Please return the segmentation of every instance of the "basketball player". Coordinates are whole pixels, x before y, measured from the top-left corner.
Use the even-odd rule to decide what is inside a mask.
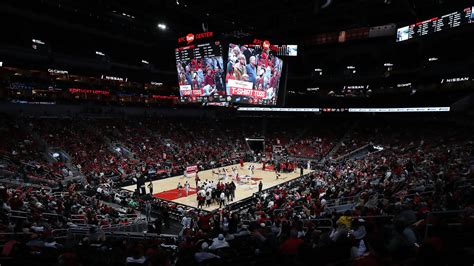
[[[233,201],[235,197],[235,193],[236,187],[235,183],[232,181],[231,180],[230,187],[231,197],[231,201]]]
[[[225,167],[223,171],[224,171],[224,182],[227,182],[228,176],[228,171]]]
[[[203,197],[201,193],[200,194],[200,190],[197,194],[197,203],[198,201],[197,207],[198,209],[202,209],[204,204],[204,201],[205,197]]]
[[[198,172],[196,172],[195,182],[196,184],[196,188],[200,187],[199,186],[198,187],[200,179],[198,175]]]
[[[187,179],[184,186],[186,197],[189,195],[190,183],[189,185],[188,181]]]
[[[180,182],[178,182],[177,191],[178,189],[178,198],[181,197],[181,192],[182,186]]]
[[[197,193],[198,194],[205,198],[206,194],[205,188],[201,187]]]
[[[249,174],[252,178],[254,174],[254,166],[253,165],[249,165],[248,170],[249,170]]]
[[[148,185],[148,187],[150,195],[153,195],[153,184],[151,180],[150,181]]]
[[[246,175],[245,177],[247,182],[248,188],[248,190],[251,190],[252,188],[253,183],[252,180],[253,176]]]
[[[226,178],[225,170],[223,167],[220,171],[219,169],[219,180],[222,180]]]
[[[220,209],[223,205],[225,208],[225,193],[223,191],[220,193],[219,200],[220,198],[219,203],[219,207]]]
[[[233,167],[232,168],[232,180],[236,180],[238,173],[237,174],[237,169]]]
[[[244,175],[242,179],[243,184],[244,183],[246,183],[250,184],[250,181],[252,177],[249,175]]]
[[[209,207],[211,205],[212,195],[212,188],[207,188],[206,193],[206,207]]]

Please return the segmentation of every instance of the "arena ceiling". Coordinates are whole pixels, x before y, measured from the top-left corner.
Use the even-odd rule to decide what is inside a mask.
[[[203,28],[218,33],[232,33],[237,31],[281,43],[299,43],[307,37],[315,34],[392,23],[401,25],[439,15],[456,8],[469,6],[472,1],[458,0],[454,1],[440,0],[285,0],[278,1],[256,0],[143,0],[139,1],[119,0],[44,0],[38,1],[16,0],[7,0],[0,2],[0,20],[3,33],[0,37],[0,44],[15,45],[31,47],[31,38],[45,39],[53,51],[87,57],[94,56],[94,51],[99,50],[124,63],[137,62],[143,58],[153,63],[156,69],[174,74],[174,55],[172,51],[177,46],[176,39],[190,32],[202,32]],[[305,53],[307,61],[293,65],[301,65],[301,73],[307,73],[308,69],[314,68],[313,58],[327,62],[338,62],[344,59],[335,59],[349,50],[342,48],[332,47],[330,52],[325,51],[326,47],[319,47],[312,58]],[[376,56],[366,42],[350,49],[357,54],[348,56],[366,58],[366,54]],[[161,30],[156,26],[160,23],[166,24],[167,30]],[[361,46],[370,52],[357,53]],[[410,49],[415,55],[420,48]],[[385,47],[384,43],[376,45]]]
[[[145,0],[139,1],[117,0],[84,0],[80,1],[68,0],[43,0],[34,2],[23,0],[7,0],[2,2],[13,5],[21,9],[41,12],[53,15],[70,11],[84,15],[83,19],[75,23],[102,28],[96,16],[105,17],[121,24],[128,22],[129,26],[143,34],[141,39],[146,40],[155,35],[157,23],[162,22],[167,23],[169,34],[165,36],[161,35],[161,39],[166,38],[173,39],[183,33],[201,31],[203,23],[210,31],[220,32],[228,32],[236,30],[240,30],[254,34],[272,35],[276,38],[297,38],[305,35],[349,28],[408,22],[438,14],[444,10],[461,6],[468,6],[470,1],[460,0],[453,1],[439,0],[289,0],[276,1],[272,0],[216,0]],[[120,14],[127,14],[134,18],[123,16]]]

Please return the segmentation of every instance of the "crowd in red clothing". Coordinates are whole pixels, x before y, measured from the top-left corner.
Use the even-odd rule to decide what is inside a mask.
[[[91,178],[107,180],[112,177],[115,182],[130,182],[137,173],[148,172],[152,175],[165,177],[182,174],[186,166],[198,164],[203,169],[214,168],[236,162],[250,152],[244,140],[248,136],[263,134],[261,129],[256,127],[246,131],[241,128],[252,121],[245,122],[237,119],[223,120],[205,119],[201,120],[193,119],[142,118],[138,119],[132,118],[119,119],[115,118],[68,118],[19,119],[35,132],[36,138],[44,142],[44,146],[60,149],[70,156],[71,165],[67,167],[63,161],[48,163],[45,159],[45,147],[38,145],[28,131],[17,124],[7,125],[4,133],[15,137],[4,144],[3,153],[11,158],[20,157],[15,154],[21,152],[23,161],[36,167],[46,169],[48,174],[40,175],[30,175],[30,179],[41,178],[56,182],[72,174],[71,168],[76,168],[90,180]],[[331,135],[330,130],[314,129],[307,130],[301,137],[298,133],[298,129],[281,131],[274,130],[274,124],[265,132],[266,148],[270,153],[274,145],[282,146],[283,154],[300,157],[308,157],[318,161],[332,148],[337,140],[337,134]],[[24,132],[28,135],[11,132],[13,130]]]
[[[149,252],[143,247],[156,248],[156,243],[139,242],[126,249],[120,244],[114,245],[104,257],[113,257],[122,251],[129,256],[120,263],[158,264],[156,254],[160,253],[165,263],[179,265],[226,264],[235,265],[245,263],[281,265],[306,265],[314,263],[315,258],[323,265],[331,263],[341,265],[412,265],[457,263],[469,256],[463,247],[472,245],[474,196],[472,187],[474,162],[472,129],[446,122],[426,123],[421,128],[417,122],[400,121],[396,122],[368,121],[360,124],[365,130],[354,128],[358,133],[346,135],[358,146],[370,143],[383,148],[357,157],[348,157],[341,161],[329,160],[318,166],[310,174],[256,194],[244,209],[235,212],[226,208],[213,213],[177,208],[183,217],[181,240],[174,243],[176,249],[166,251],[161,248]],[[76,161],[83,168],[120,167],[111,163],[111,157],[130,162],[179,170],[179,165],[198,162],[211,166],[244,146],[244,141],[224,142],[241,138],[243,133],[234,130],[235,121],[174,123],[163,120],[155,126],[152,121],[143,120],[120,123],[116,119],[105,120],[58,122],[34,121],[35,127],[48,144],[60,146],[74,157],[85,147],[92,150],[93,163]],[[6,187],[2,189],[2,223],[4,232],[23,230],[35,231],[72,226],[74,217],[81,217],[86,223],[100,225],[121,223],[127,213],[143,209],[148,199],[128,195],[120,197],[114,187],[106,186],[107,174],[97,179],[91,178],[85,187],[71,185],[58,189],[58,193],[40,189],[34,192],[23,188]],[[104,146],[107,141],[118,143],[131,150],[132,155],[121,155]],[[7,214],[15,210],[22,210],[33,214],[23,222],[14,220]],[[165,219],[170,206],[165,206],[159,202],[155,229]],[[98,199],[115,202],[126,208],[123,214]],[[68,255],[79,255],[72,260],[86,262],[77,249]],[[97,244],[102,247],[111,245],[109,240],[100,239]],[[58,215],[54,219],[43,215],[50,212]],[[48,138],[50,130],[62,133]],[[87,245],[87,250],[93,254],[99,251]],[[57,141],[61,134],[70,141]],[[291,140],[286,142],[283,135],[279,143],[299,142]],[[47,234],[40,234],[41,241],[47,241]],[[221,132],[211,125],[223,125]],[[161,154],[167,155],[155,159],[153,154]],[[169,166],[164,164],[168,160],[174,161]],[[55,250],[67,252],[59,246]],[[273,130],[268,136],[276,135]],[[198,153],[190,154],[189,149]],[[136,170],[132,167],[129,174]]]
[[[341,138],[347,129],[346,123],[342,123],[335,121],[323,121],[314,124],[310,123],[305,123],[300,126],[283,127],[280,125],[295,123],[298,121],[288,121],[284,120],[270,124],[265,136],[266,152],[275,152],[275,148],[281,147],[281,151],[280,154],[296,157],[310,159],[317,162],[326,156]]]
[[[62,180],[71,174],[62,161],[49,161],[45,159],[45,152],[41,149],[37,139],[35,139],[31,131],[27,129],[28,125],[21,127],[20,124],[11,117],[0,115],[0,137],[2,140],[0,143],[0,175],[4,178],[22,182],[26,180],[30,182],[53,185]]]
[[[386,149],[358,158],[350,158],[340,162],[329,162],[311,174],[300,179],[265,191],[259,195],[247,211],[238,213],[223,211],[212,215],[198,215],[195,219],[195,229],[184,231],[187,241],[186,248],[195,252],[182,252],[188,255],[186,262],[203,259],[216,260],[215,256],[203,256],[203,252],[210,252],[218,257],[219,261],[229,263],[228,247],[224,253],[219,249],[211,249],[212,245],[221,243],[219,239],[206,242],[210,235],[222,234],[231,250],[243,253],[244,259],[276,265],[292,264],[303,265],[311,264],[315,259],[323,265],[330,263],[345,265],[400,265],[442,264],[452,261],[460,262],[467,257],[458,257],[454,250],[462,250],[465,237],[473,235],[472,208],[474,204],[472,189],[474,157],[473,150],[472,129],[449,127],[441,128],[430,125],[415,131],[420,134],[412,135],[405,134],[411,125],[405,123],[405,128],[395,129],[386,135],[375,140]],[[455,222],[461,234],[448,231],[447,221]],[[259,251],[250,255],[247,248]],[[240,261],[232,256],[232,261]]]
[[[98,177],[115,177],[115,181],[128,180],[143,169],[158,174],[165,174],[166,176],[182,174],[186,166],[197,164],[204,168],[216,167],[239,159],[246,150],[243,139],[230,130],[218,130],[219,122],[212,121],[208,122],[187,120],[179,122],[163,119],[142,119],[138,120],[108,119],[39,119],[31,121],[36,129],[50,146],[59,147],[68,153],[73,159],[73,163],[86,175]],[[130,151],[126,154],[124,150]],[[114,147],[114,143],[119,145]]]

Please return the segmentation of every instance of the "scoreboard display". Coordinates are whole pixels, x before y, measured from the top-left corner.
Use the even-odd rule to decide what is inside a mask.
[[[226,101],[225,93],[224,66],[222,54],[222,48],[219,41],[205,43],[176,48],[175,50],[176,64],[178,76],[180,93],[180,101],[184,103],[191,103],[222,102]]]
[[[267,51],[262,50],[260,46],[241,45],[229,44],[226,81],[227,91],[227,95],[230,102],[241,104],[264,105],[276,105],[279,90],[283,64],[282,60]]]
[[[474,19],[472,11],[473,7],[463,9],[462,11],[457,11],[444,15],[440,17],[436,17],[410,25],[397,29],[397,37],[396,41],[399,42],[404,41],[442,31],[448,29],[455,28],[466,24],[473,23]]]
[[[184,104],[195,103],[205,106],[227,106],[231,103],[236,104],[269,105],[276,105],[282,72],[283,61],[275,55],[298,56],[298,45],[270,45],[269,41],[262,41],[255,39],[253,44],[244,45],[228,44],[228,54],[224,55],[222,49],[222,43],[214,38],[213,32],[197,33],[190,33],[185,36],[178,38],[178,44],[183,44],[175,49],[175,60],[177,72],[179,89],[179,101]]]

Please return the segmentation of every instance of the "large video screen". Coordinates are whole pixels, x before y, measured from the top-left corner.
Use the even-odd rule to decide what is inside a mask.
[[[245,45],[241,45],[229,44],[229,49],[226,79],[227,95],[231,102],[242,104],[265,105],[276,105],[282,71],[283,61],[279,58],[256,47]]]
[[[180,101],[183,103],[226,102],[224,71],[224,64],[222,54],[222,48],[220,42],[207,43],[177,48],[175,51],[180,94]]]
[[[424,36],[432,33],[439,32],[444,30],[453,28],[458,27],[465,24],[474,22],[474,17],[472,11],[472,6],[459,11],[454,12],[438,17],[433,18],[410,25],[397,29],[397,37],[396,41],[399,42],[409,40],[413,38],[418,37]]]

